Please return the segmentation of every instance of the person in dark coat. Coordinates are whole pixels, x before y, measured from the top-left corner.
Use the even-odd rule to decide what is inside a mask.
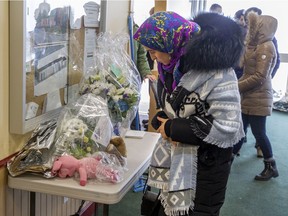
[[[247,33],[247,29],[245,20],[244,16],[245,10],[243,9],[239,10],[234,14],[234,19],[237,24],[239,24],[239,25],[241,28],[244,39],[245,38]],[[243,74],[243,66],[241,61],[240,60],[239,65],[237,65],[234,69],[238,80]]]
[[[161,204],[159,211],[155,215],[163,215],[218,216],[225,199],[226,188],[231,164],[232,148],[244,135],[241,116],[240,98],[237,80],[233,67],[237,64],[242,51],[244,38],[240,34],[241,28],[231,19],[215,13],[206,13],[200,14],[191,22],[173,12],[158,12],[151,16],[142,24],[134,35],[134,39],[140,42],[150,54],[152,59],[157,61],[159,77],[158,86],[158,96],[162,110],[156,114],[152,121],[152,125],[161,135],[154,149],[149,170],[148,185],[159,188],[161,192],[159,197]]]

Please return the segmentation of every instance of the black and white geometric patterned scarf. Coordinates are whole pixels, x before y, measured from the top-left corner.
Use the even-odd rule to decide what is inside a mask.
[[[159,138],[158,142],[154,150],[149,171],[148,185],[161,189],[161,193],[159,197],[167,215],[181,215],[188,213],[189,209],[194,207],[194,203],[191,201],[195,199],[196,178],[197,170],[197,146],[188,145],[179,143],[176,147],[170,143],[171,142],[162,138]]]
[[[231,147],[241,139],[244,135],[242,124],[240,104],[240,99],[237,81],[235,73],[231,68],[224,71],[214,71],[207,73],[193,71],[186,73],[181,79],[179,85],[191,92],[191,95],[197,95],[198,99],[209,104],[209,108],[205,111],[205,115],[212,115],[214,119],[209,133],[205,137],[201,137],[204,141],[210,144],[216,145],[221,148],[226,148]],[[159,197],[165,210],[165,214],[169,216],[175,216],[187,214],[189,209],[193,210],[196,191],[197,175],[197,152],[198,148],[197,144],[194,145],[182,143],[178,143],[174,146],[171,141],[160,137],[153,152],[149,172],[148,185],[161,189],[161,193]],[[196,109],[192,103],[187,103],[181,106],[181,110],[173,110],[167,101],[165,104],[165,112],[170,119],[176,118],[185,118],[195,114]]]

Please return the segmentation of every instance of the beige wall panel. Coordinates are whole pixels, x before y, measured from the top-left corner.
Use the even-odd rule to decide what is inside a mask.
[[[9,79],[8,66],[9,62],[8,37],[9,37],[8,32],[9,27],[8,24],[8,1],[0,1],[0,23],[1,27],[0,42],[0,149],[1,147],[0,156],[0,160],[8,155],[8,145],[9,141],[8,124],[8,114],[9,104],[8,77]]]
[[[0,160],[8,156],[9,152],[9,136],[8,127],[9,129],[8,120],[9,122],[8,115],[9,94],[8,90],[9,86],[8,85],[8,79],[9,75],[8,70],[9,59],[8,58],[9,54],[8,47],[8,39],[9,35],[8,34],[9,30],[8,21],[8,14],[9,16],[8,10],[9,6],[8,1],[0,1],[0,23],[1,27],[0,42],[0,150],[1,148],[0,155]],[[6,177],[7,173],[4,168],[0,168],[0,215],[5,215],[6,203],[5,201],[6,197]]]
[[[106,26],[106,31],[109,32],[115,33],[124,32],[128,33],[128,27],[127,27],[130,4],[130,1],[126,0],[109,0],[111,1],[107,1],[107,7]]]

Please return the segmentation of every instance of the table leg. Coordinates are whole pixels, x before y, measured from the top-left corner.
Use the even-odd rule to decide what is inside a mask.
[[[107,204],[103,204],[103,216],[108,216],[109,214],[109,205]]]
[[[35,192],[30,191],[30,216],[35,216],[35,196],[36,196]]]

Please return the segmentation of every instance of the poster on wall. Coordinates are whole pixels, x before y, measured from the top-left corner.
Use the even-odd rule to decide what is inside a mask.
[[[9,40],[10,55],[14,57],[10,64],[10,102],[10,133],[22,134],[33,130],[38,123],[58,116],[63,106],[72,101],[78,96],[77,86],[83,74],[83,68],[91,67],[93,63],[92,59],[94,54],[92,47],[86,48],[83,39],[83,30],[84,16],[94,15],[100,10],[100,0],[57,1],[51,0],[26,0],[22,1],[11,1],[9,7],[9,17],[10,21]],[[85,41],[90,45],[95,38],[94,35],[91,37],[87,37]],[[79,20],[78,28],[74,29],[71,25],[75,20]],[[99,31],[100,27],[94,27],[92,35]],[[72,50],[73,42],[77,44],[76,49]],[[83,6],[88,3],[88,10]],[[19,88],[14,87],[16,82]],[[96,19],[98,25],[100,19]],[[78,57],[73,59],[72,55]]]
[[[68,6],[53,8],[53,10],[47,2],[41,2],[34,12],[35,26],[32,33],[33,37],[34,66],[34,96],[38,96],[64,88],[67,84],[67,74],[68,46],[69,18],[69,8]]]

